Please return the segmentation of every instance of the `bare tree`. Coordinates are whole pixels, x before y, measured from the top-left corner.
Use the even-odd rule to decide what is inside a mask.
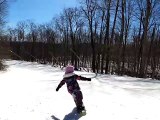
[[[149,33],[148,32],[152,25],[153,21],[155,21],[156,17],[160,15],[157,14],[155,18],[155,13],[158,13],[159,9],[159,3],[160,1],[158,0],[138,0],[136,1],[138,6],[139,14],[138,13],[139,17],[137,18],[141,18],[140,21],[142,25],[142,35],[140,39],[141,39],[141,41],[139,53],[140,62],[139,65],[140,63],[140,68],[139,73],[141,77],[145,77],[146,75],[146,70],[148,65],[147,64],[147,60],[146,51],[148,51],[147,48],[148,37]]]
[[[107,13],[106,18],[106,31],[104,41],[104,46],[106,43],[106,47],[104,49],[106,50],[104,50],[106,54],[106,56],[104,53],[104,55],[106,58],[105,73],[107,74],[109,71],[110,55],[110,47],[111,43],[110,38],[110,21],[111,17],[110,19],[111,15],[111,4],[112,0],[108,0],[104,2],[106,6]]]
[[[55,24],[55,28],[57,33],[59,37],[58,38],[59,43],[63,43],[62,44],[64,51],[63,50],[62,54],[58,54],[62,56],[58,58],[60,62],[64,65],[62,66],[66,66],[69,62],[69,57],[68,57],[70,52],[68,47],[69,43],[69,26],[66,21],[65,17],[62,13],[60,16],[55,19],[54,20]]]
[[[94,35],[94,20],[96,16],[94,15],[96,15],[97,5],[97,0],[86,0],[82,2],[83,6],[81,8],[84,13],[85,16],[88,22],[88,28],[89,26],[88,30],[89,28],[90,37],[92,52],[92,69],[94,73],[95,71],[96,65],[95,67],[96,59],[96,49]]]
[[[22,22],[18,22],[17,25],[18,38],[18,42],[19,41],[23,42],[25,39],[25,32],[27,28],[27,23],[24,21],[20,21]]]
[[[120,4],[119,6],[119,4],[120,0],[117,0],[115,4],[116,8],[115,6],[115,10],[114,14],[115,12],[114,17],[112,29],[111,36],[110,40],[111,38],[110,42],[111,41],[110,47],[112,48],[114,43],[115,31],[116,24],[117,20],[117,17]],[[112,68],[110,68],[111,74],[113,71],[112,67],[113,69],[113,65],[111,66]],[[112,58],[112,62],[113,64],[113,60]],[[111,54],[112,54],[112,50],[113,51],[112,49]],[[113,56],[114,55],[112,55],[112,56]]]
[[[76,40],[76,36],[79,29],[82,24],[81,25],[80,15],[80,11],[76,8],[70,8],[65,10],[64,11],[64,12],[67,24],[70,26],[68,26],[69,28],[69,34],[71,41],[71,47],[72,45],[71,50],[72,54],[71,59],[71,63],[74,64],[74,65],[77,69],[77,64],[78,60],[77,55],[77,50],[78,50],[76,46],[77,46],[77,42],[79,41]]]
[[[124,74],[125,70],[125,65],[126,61],[127,57],[126,59],[127,55],[126,57],[126,51],[127,43],[128,39],[131,26],[131,22],[133,15],[133,11],[134,9],[133,8],[134,4],[132,0],[127,0],[125,1],[124,2],[124,18],[122,17],[124,20],[124,35],[123,42],[122,57],[122,68],[121,73]]]
[[[30,60],[33,61],[35,60],[35,53],[36,55],[35,50],[35,46],[38,39],[37,36],[38,38],[37,25],[31,21],[28,21],[28,26],[30,31],[29,32],[29,36],[28,34],[29,40],[32,44],[31,45],[30,54],[29,54],[30,56]]]
[[[5,18],[7,14],[7,6],[8,8],[7,1],[5,0],[0,0],[0,38],[1,36],[0,40],[2,40],[3,28],[6,22],[5,20],[7,20]],[[4,51],[6,51],[5,48],[4,49],[1,43],[0,44],[1,44],[0,47],[1,52]],[[1,60],[0,61],[0,70],[4,68],[4,67]],[[4,53],[0,54],[1,58],[3,58],[2,54]]]
[[[1,0],[0,3],[0,36],[2,34],[2,30],[6,22],[6,17],[8,10],[7,12],[8,7],[7,0]]]

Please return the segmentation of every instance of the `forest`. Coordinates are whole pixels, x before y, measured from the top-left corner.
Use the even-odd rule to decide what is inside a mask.
[[[37,24],[30,20],[23,21],[19,21],[15,28],[8,27],[5,33],[3,29],[6,22],[4,18],[7,14],[7,0],[0,0],[0,59],[3,60],[7,56],[12,59],[39,62],[43,64],[51,64],[54,66],[65,66],[68,64],[73,64],[78,69],[90,70],[95,73],[108,74],[128,75],[130,76],[146,78],[160,79],[160,72],[159,74],[160,66],[160,0],[79,0],[79,6],[72,8],[65,8],[62,13],[57,16],[53,16],[53,19],[44,24]]]

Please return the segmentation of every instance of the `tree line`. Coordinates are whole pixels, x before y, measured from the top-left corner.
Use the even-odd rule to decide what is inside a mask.
[[[32,21],[22,21],[18,22],[16,28],[8,28],[8,34],[2,37],[10,44],[10,47],[13,52],[12,57],[15,59],[20,59],[32,61],[38,61],[42,63],[50,63],[54,65],[60,65],[64,66],[69,63],[73,64],[77,68],[90,68],[93,72],[100,73],[110,74],[127,75],[139,77],[149,77],[153,78],[160,79],[159,69],[160,65],[160,0],[81,0],[79,7],[72,8],[68,8],[64,9],[62,13],[54,18],[46,24],[37,24]]]
[[[3,64],[2,60],[4,57],[5,56],[2,51],[6,51],[1,47],[2,45],[1,40],[3,40],[3,36],[2,38],[4,32],[3,29],[6,22],[6,18],[7,14],[8,10],[7,12],[8,8],[8,4],[7,0],[0,0],[0,70],[4,70],[5,69],[5,65]]]

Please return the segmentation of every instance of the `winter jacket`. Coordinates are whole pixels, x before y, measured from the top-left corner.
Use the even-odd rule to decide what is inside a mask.
[[[73,73],[69,73],[71,74],[66,74],[63,76],[63,80],[61,81],[56,89],[57,92],[66,82],[68,92],[71,94],[76,91],[80,90],[79,84],[78,84],[77,80],[87,81],[91,81],[91,78],[87,78],[85,77],[79,76]]]

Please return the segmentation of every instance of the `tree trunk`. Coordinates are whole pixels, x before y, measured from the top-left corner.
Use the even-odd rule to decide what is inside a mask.
[[[106,44],[107,48],[105,52],[106,52],[106,62],[105,69],[105,73],[106,75],[109,71],[109,67],[110,57],[110,35],[109,37],[110,29],[110,10],[111,4],[111,0],[109,0],[108,3],[107,15],[106,26],[106,37],[105,37],[107,41],[107,46]]]
[[[140,77],[146,77],[145,69],[148,69],[145,67],[148,67],[146,63],[146,54],[145,56],[146,52],[146,45],[148,38],[147,40],[148,34],[148,30],[149,22],[149,18],[151,14],[151,4],[150,0],[147,0],[147,5],[145,17],[143,26],[145,27],[143,27],[144,29],[142,41],[142,55],[141,60],[140,73]]]

